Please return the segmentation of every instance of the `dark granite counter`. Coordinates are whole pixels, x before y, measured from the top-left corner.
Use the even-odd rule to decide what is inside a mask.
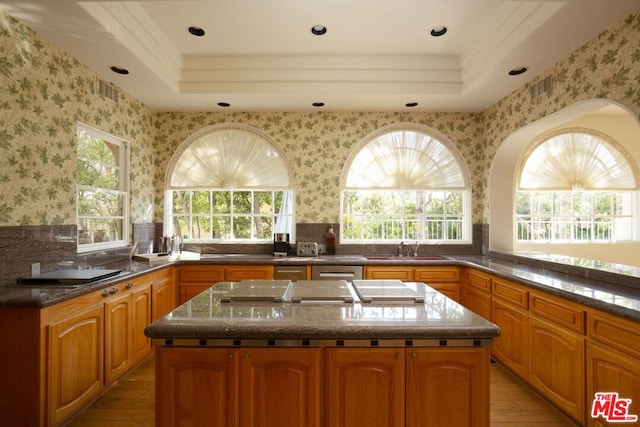
[[[430,343],[423,341],[410,343],[414,346],[443,345],[439,340],[471,340],[469,346],[490,344],[491,339],[499,334],[498,327],[426,285],[419,283],[406,284],[424,297],[425,303],[389,303],[283,302],[279,303],[259,302],[222,302],[222,296],[234,286],[234,282],[221,282],[182,305],[169,315],[146,327],[145,334],[163,344],[170,339],[170,345],[190,345],[183,340],[196,340],[192,345],[213,345],[200,340],[217,340],[214,345],[223,346],[245,345],[237,340],[274,340],[273,345],[278,345],[278,340],[333,340],[332,345],[336,345],[335,340],[345,340],[342,345],[349,346],[349,340],[381,341],[386,340],[401,340],[399,346],[406,346],[406,340],[436,340]],[[318,346],[317,342],[307,344]]]
[[[270,255],[230,254],[185,254],[180,258],[175,257],[162,262],[151,264],[147,261],[134,260],[102,266],[122,270],[122,274],[114,278],[89,284],[70,287],[28,287],[12,284],[0,285],[0,306],[22,306],[43,307],[107,287],[116,282],[171,265],[202,264],[225,264],[318,265],[453,265],[473,267],[556,295],[636,321],[640,322],[640,274],[635,268],[623,270],[617,265],[591,266],[583,267],[570,264],[555,263],[548,264],[544,258],[539,264],[530,265],[499,256],[451,255],[440,259],[401,257],[377,257],[370,259],[361,255],[343,255],[312,257],[274,257]]]

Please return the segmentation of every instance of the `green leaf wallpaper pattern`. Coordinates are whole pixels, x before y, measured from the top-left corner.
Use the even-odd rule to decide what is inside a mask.
[[[553,75],[556,83],[551,95],[531,100],[529,91],[536,78],[480,114],[450,113],[341,113],[321,112],[303,113],[271,112],[257,113],[173,112],[155,113],[133,98],[122,93],[118,104],[95,93],[98,75],[11,17],[0,13],[0,225],[75,224],[75,127],[78,120],[129,141],[131,149],[131,206],[132,222],[163,222],[163,190],[166,168],[177,147],[190,135],[202,128],[216,123],[233,122],[252,126],[268,134],[279,148],[292,169],[296,194],[296,223],[336,222],[339,216],[339,185],[344,163],[353,149],[370,133],[390,124],[415,123],[430,127],[447,136],[458,148],[467,164],[472,180],[474,223],[487,223],[488,217],[487,186],[492,159],[503,140],[516,130],[576,102],[597,98],[606,98],[626,106],[636,114],[640,113],[640,13],[635,13],[616,26],[585,45],[541,76]]]

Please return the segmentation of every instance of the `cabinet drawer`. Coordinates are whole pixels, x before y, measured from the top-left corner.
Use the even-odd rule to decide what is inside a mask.
[[[564,299],[559,298],[546,294],[542,294],[531,292],[529,300],[529,309],[531,313],[548,320],[553,321],[556,325],[561,326],[576,332],[583,334],[585,333],[585,312],[580,305],[572,303]]]
[[[487,274],[478,271],[472,270],[466,270],[466,276],[465,285],[474,288],[490,293],[491,291],[491,276]]]
[[[416,281],[425,282],[435,282],[439,283],[450,282],[460,282],[460,269],[457,267],[416,267],[414,273]]]
[[[414,267],[390,266],[364,266],[364,279],[377,279],[381,280],[388,279],[395,279],[405,281],[414,281]]]
[[[528,307],[528,291],[521,286],[505,280],[497,278],[492,278],[492,293],[494,297],[515,305],[526,310]]]
[[[589,337],[606,344],[623,352],[634,356],[640,358],[640,324],[606,313],[592,311],[587,312],[587,333]]]
[[[205,282],[213,284],[218,281],[223,281],[225,268],[220,265],[197,266],[189,266],[179,267],[178,273],[179,281],[182,282]]]
[[[227,266],[225,270],[225,281],[257,280],[269,280],[273,279],[273,273],[274,269],[272,265],[235,265],[233,266]]]

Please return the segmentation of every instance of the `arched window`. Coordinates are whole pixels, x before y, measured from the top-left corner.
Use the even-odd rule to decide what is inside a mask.
[[[264,134],[250,127],[236,124],[225,124],[208,127],[193,135],[183,143],[170,162],[166,180],[166,233],[182,236],[185,240],[198,241],[254,241],[259,242],[272,240],[274,233],[291,233],[293,220],[293,198],[292,185],[286,163],[277,150]]]
[[[636,234],[637,188],[635,166],[627,160],[631,158],[619,145],[605,135],[593,131],[581,129],[566,129],[546,136],[532,146],[521,161],[516,194],[516,235],[518,241],[538,242],[582,242],[589,241],[610,242],[618,240],[634,240]]]
[[[460,154],[444,137],[429,129],[413,126],[400,125],[384,129],[367,140],[347,163],[342,181],[341,204],[341,237],[343,242],[400,241],[409,240],[466,243],[471,241],[470,233],[471,225],[469,180]]]

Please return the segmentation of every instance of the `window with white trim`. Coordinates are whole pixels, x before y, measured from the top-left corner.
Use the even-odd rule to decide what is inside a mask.
[[[261,132],[249,127],[235,124],[224,124],[206,128],[189,138],[174,155],[168,170],[166,189],[166,234],[181,236],[185,241],[198,242],[258,242],[273,241],[273,233],[293,233],[293,193],[287,165],[276,149]]]
[[[569,243],[630,241],[638,239],[638,197],[635,166],[630,162],[631,157],[614,141],[603,134],[583,129],[567,129],[547,136],[532,146],[521,162],[516,195],[515,208],[516,239],[520,242],[554,242]]]
[[[128,206],[129,202],[128,182],[129,178],[128,166],[129,162],[128,147],[126,142],[114,136],[78,122],[76,143],[77,153],[77,168],[76,172],[77,192],[78,252],[126,246],[129,226]]]
[[[373,242],[396,242],[408,240],[416,240],[421,242],[460,243],[471,243],[470,191],[466,171],[461,157],[452,144],[443,142],[444,137],[436,137],[425,131],[395,127],[398,129],[384,132],[375,137],[361,148],[347,165],[341,192],[341,239],[342,243]]]

